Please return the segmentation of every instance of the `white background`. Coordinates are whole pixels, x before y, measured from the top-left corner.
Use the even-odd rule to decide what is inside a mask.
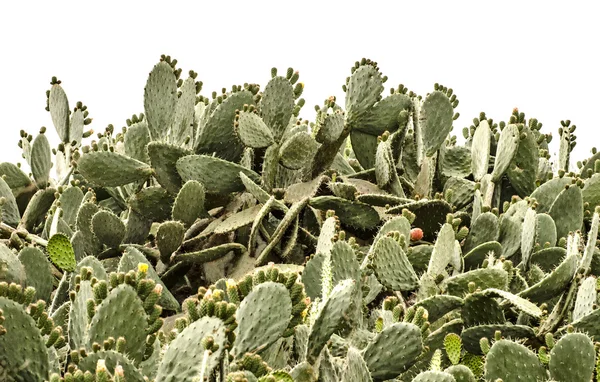
[[[354,62],[364,57],[377,61],[382,72],[389,77],[386,88],[402,83],[422,96],[432,90],[435,81],[452,88],[460,101],[454,135],[462,136],[461,130],[483,110],[496,121],[507,120],[514,106],[545,124],[542,131],[554,133],[553,148],[558,141],[557,130],[562,119],[571,119],[577,126],[578,143],[573,157],[578,160],[588,157],[592,146],[597,145],[600,120],[600,36],[599,9],[595,2],[505,1],[322,1],[242,1],[97,1],[13,1],[0,2],[0,161],[22,161],[17,144],[20,128],[35,135],[41,126],[49,127],[51,142],[57,142],[49,113],[44,110],[51,77],[57,75],[67,93],[71,108],[81,99],[88,107],[94,131],[102,131],[110,122],[120,129],[132,114],[143,112],[143,91],[148,73],[163,52],[177,59],[186,78],[188,69],[194,69],[204,83],[203,95],[246,82],[266,85],[273,65],[283,74],[288,66],[300,71],[300,81],[305,83],[304,97],[307,102],[301,114],[306,120],[314,117],[314,105],[335,94],[343,106],[341,87]]]

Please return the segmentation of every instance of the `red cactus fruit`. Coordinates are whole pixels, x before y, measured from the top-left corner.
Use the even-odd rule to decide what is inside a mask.
[[[418,241],[422,239],[423,237],[423,233],[422,229],[418,228],[412,228],[410,232],[410,237],[411,241]]]

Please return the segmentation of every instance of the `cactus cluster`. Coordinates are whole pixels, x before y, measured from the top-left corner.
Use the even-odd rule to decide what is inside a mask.
[[[144,113],[134,114],[120,131],[111,125],[94,137],[87,107],[79,101],[72,109],[60,81],[53,77],[46,106],[61,143],[52,149],[43,127],[35,138],[22,130],[18,144],[31,173],[12,163],[0,163],[0,380],[67,382],[109,381],[308,382],[426,381],[587,382],[600,379],[600,318],[599,299],[600,251],[597,240],[600,211],[600,152],[571,170],[570,155],[576,139],[571,121],[561,121],[558,163],[551,163],[548,146],[552,136],[541,131],[542,123],[515,109],[508,120],[496,123],[482,112],[464,132],[464,145],[452,134],[459,102],[453,90],[437,83],[431,93],[420,96],[399,85],[383,96],[386,79],[375,61],[363,59],[353,65],[344,85],[344,104],[331,97],[317,107],[313,123],[299,117],[304,103],[299,73],[290,67],[282,76],[274,68],[264,90],[257,84],[235,85],[205,98],[195,72],[184,79],[175,59],[164,55],[151,71],[144,92]]]

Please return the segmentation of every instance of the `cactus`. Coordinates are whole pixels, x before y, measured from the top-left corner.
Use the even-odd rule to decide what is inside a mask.
[[[488,380],[495,380],[499,378],[506,382],[523,380],[528,381],[536,381],[546,379],[546,371],[534,353],[522,345],[508,340],[501,340],[494,343],[486,357],[485,367],[485,378]]]
[[[182,380],[231,381],[382,381],[392,379],[420,381],[530,380],[593,381],[596,362],[594,342],[600,338],[596,291],[600,267],[597,243],[600,167],[596,150],[570,173],[571,152],[576,142],[575,125],[562,120],[557,165],[547,149],[552,136],[541,132],[542,123],[515,109],[506,121],[494,122],[482,112],[464,132],[464,145],[452,135],[458,102],[453,90],[438,84],[424,97],[399,86],[383,96],[385,77],[376,62],[366,59],[355,62],[343,87],[343,103],[331,96],[318,106],[313,122],[300,118],[304,86],[293,67],[278,75],[274,68],[264,89],[256,84],[235,85],[206,97],[194,71],[184,79],[175,59],[164,55],[151,70],[144,91],[144,113],[132,115],[121,131],[110,125],[92,136],[90,113],[82,102],[70,103],[60,81],[53,77],[46,102],[54,130],[41,129],[34,136],[22,130],[18,144],[32,174],[11,163],[0,163],[0,345],[0,371],[15,379],[62,381]],[[60,143],[52,148],[52,133]]]

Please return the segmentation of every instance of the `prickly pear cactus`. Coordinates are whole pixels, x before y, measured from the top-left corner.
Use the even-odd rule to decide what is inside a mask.
[[[143,113],[133,114],[119,130],[113,125],[93,129],[89,109],[81,102],[69,103],[66,89],[55,76],[48,91],[46,108],[54,130],[42,128],[33,135],[21,130],[18,143],[24,163],[0,163],[0,379],[36,381],[324,381],[530,381],[589,381],[598,379],[595,341],[600,341],[597,278],[600,274],[600,250],[596,244],[600,217],[600,156],[594,147],[590,159],[572,164],[576,127],[568,120],[560,121],[557,163],[548,150],[552,135],[542,132],[542,123],[515,108],[497,123],[482,112],[463,130],[464,144],[454,135],[459,99],[452,89],[436,83],[429,94],[419,95],[398,84],[383,95],[387,79],[376,62],[365,58],[355,63],[343,84],[344,100],[329,97],[315,107],[314,121],[301,118],[304,86],[297,70],[272,71],[266,86],[246,82],[205,96],[198,72],[183,74],[175,59],[165,55],[150,70],[143,92]]]

